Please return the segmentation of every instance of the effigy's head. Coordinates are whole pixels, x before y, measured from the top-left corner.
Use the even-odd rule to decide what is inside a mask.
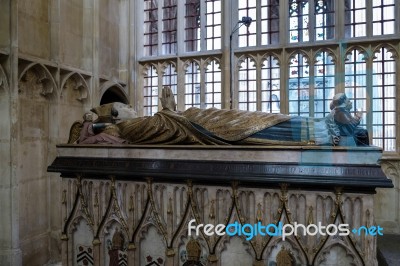
[[[131,119],[137,117],[137,113],[136,112],[132,107],[131,105],[126,104],[118,102],[112,102],[114,103],[110,103],[98,106],[91,109],[91,111],[95,113],[98,117],[99,118],[95,121],[98,122],[112,122],[112,118],[113,119],[117,118],[120,122],[122,120]]]

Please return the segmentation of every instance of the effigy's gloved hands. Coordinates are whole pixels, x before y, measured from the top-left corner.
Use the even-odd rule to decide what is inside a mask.
[[[163,87],[162,92],[162,96],[160,99],[163,109],[167,109],[172,111],[176,111],[176,104],[175,100],[174,95],[170,87]]]

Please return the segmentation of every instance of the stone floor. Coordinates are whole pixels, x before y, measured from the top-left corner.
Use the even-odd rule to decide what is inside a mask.
[[[383,236],[379,236],[377,242],[378,240],[378,254],[377,254],[379,266],[399,266],[400,264],[400,235],[396,234],[384,234]]]

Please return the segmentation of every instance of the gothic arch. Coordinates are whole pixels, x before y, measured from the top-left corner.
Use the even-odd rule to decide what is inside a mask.
[[[241,64],[247,59],[249,59],[253,64],[256,69],[258,64],[256,57],[255,59],[255,56],[247,54],[244,55],[240,56],[237,60],[237,69],[240,69],[241,68]]]
[[[194,63],[194,64],[199,72],[200,70],[200,66],[201,62],[200,61],[195,59],[190,59],[192,60],[186,60],[183,64],[183,70],[186,74],[187,70],[187,68],[188,68],[190,64]]]
[[[275,53],[266,53],[261,55],[260,66],[262,67],[264,66],[264,62],[270,60],[270,59],[275,60],[277,61],[277,65],[280,66],[281,66],[281,57]]]
[[[291,62],[290,62],[292,58],[299,54],[300,54],[304,57],[305,61],[306,64],[311,65],[310,62],[310,58],[309,54],[305,51],[301,49],[297,50],[296,50],[290,53],[287,58],[287,65],[290,66],[291,64]]]
[[[216,64],[219,70],[220,69],[221,71],[221,60],[219,58],[215,57],[209,57],[211,58],[206,58],[208,59],[204,60],[204,63],[205,69],[209,69],[208,68],[212,61],[213,63],[213,60]]]
[[[313,55],[313,63],[315,66],[316,60],[316,56],[320,53],[326,52],[328,55],[329,56],[332,58],[332,61],[335,65],[337,62],[337,57],[335,53],[332,49],[328,48],[321,48],[317,50],[316,50],[314,54]]]
[[[119,101],[125,104],[129,104],[128,96],[127,95],[125,91],[125,88],[120,84],[116,82],[112,81],[106,81],[100,88],[100,99],[99,104],[103,104],[108,103],[115,101]],[[106,97],[109,96],[111,101],[107,101],[105,97]]]
[[[358,53],[359,54],[363,54],[364,56],[364,58],[363,59],[366,63],[369,57],[369,54],[366,49],[358,45],[354,46],[352,46],[347,49],[346,48],[344,59],[345,62],[349,60],[347,58],[353,51],[357,51]]]

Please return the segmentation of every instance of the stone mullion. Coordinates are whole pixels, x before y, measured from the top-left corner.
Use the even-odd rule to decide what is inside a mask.
[[[179,58],[178,57],[176,65],[177,79],[177,110],[185,110],[185,76],[186,72],[185,69],[185,65],[183,61]]]
[[[256,94],[256,98],[257,100],[256,105],[256,109],[259,111],[263,110],[262,109],[262,103],[261,105],[262,99],[262,93],[261,91],[262,87],[262,83],[261,78],[262,73],[261,69],[263,64],[262,63],[262,55],[261,57],[258,53],[255,58],[256,58],[255,67],[256,65],[256,90],[257,88]]]
[[[396,48],[396,55],[394,55],[395,62],[396,84],[400,84],[400,55],[399,57],[400,51],[400,42],[395,46]],[[397,109],[396,116],[396,125],[400,125],[400,97],[397,96],[400,95],[400,86],[396,86],[396,111]],[[400,151],[400,130],[398,126],[396,129],[396,136],[395,134],[396,140],[396,151],[398,155]],[[398,5],[400,9],[400,4],[396,2]],[[397,13],[400,14],[400,12]],[[400,24],[400,23],[396,23],[399,24]]]
[[[311,49],[311,51],[308,51],[308,55],[309,59],[308,58],[309,72],[309,116],[314,117],[315,115],[315,107],[314,109],[315,103],[315,73],[314,68],[316,60],[315,59],[316,54],[314,49]]]
[[[93,76],[91,84],[91,90],[92,88],[91,94],[92,96],[90,100],[91,102],[91,106],[97,106],[100,101],[101,92],[100,90],[99,67],[100,61],[99,57],[100,41],[100,14],[99,1],[92,0],[93,12],[93,29],[92,36],[93,40],[92,51],[93,60],[92,71],[92,76]]]
[[[289,113],[288,100],[288,84],[289,84],[288,80],[289,74],[288,76],[289,64],[288,59],[290,53],[285,49],[283,49],[281,53],[280,62],[280,93],[281,93],[280,97],[281,105],[280,112],[284,114],[288,114]]]
[[[5,93],[9,99],[9,133],[10,131],[9,140],[10,148],[9,152],[3,160],[11,162],[4,172],[8,175],[3,178],[8,178],[5,185],[5,189],[6,193],[1,194],[3,203],[6,209],[2,211],[1,221],[2,227],[2,232],[7,233],[1,240],[3,244],[0,253],[1,261],[10,263],[5,265],[15,266],[22,265],[22,253],[20,248],[19,223],[20,219],[19,202],[19,191],[18,187],[19,181],[19,166],[20,136],[19,123],[18,119],[20,110],[19,105],[18,81],[19,71],[18,65],[19,47],[18,24],[18,1],[8,0],[8,6],[10,10],[9,21],[10,38],[9,49],[10,53],[5,64],[5,70],[9,76],[9,91]]]

